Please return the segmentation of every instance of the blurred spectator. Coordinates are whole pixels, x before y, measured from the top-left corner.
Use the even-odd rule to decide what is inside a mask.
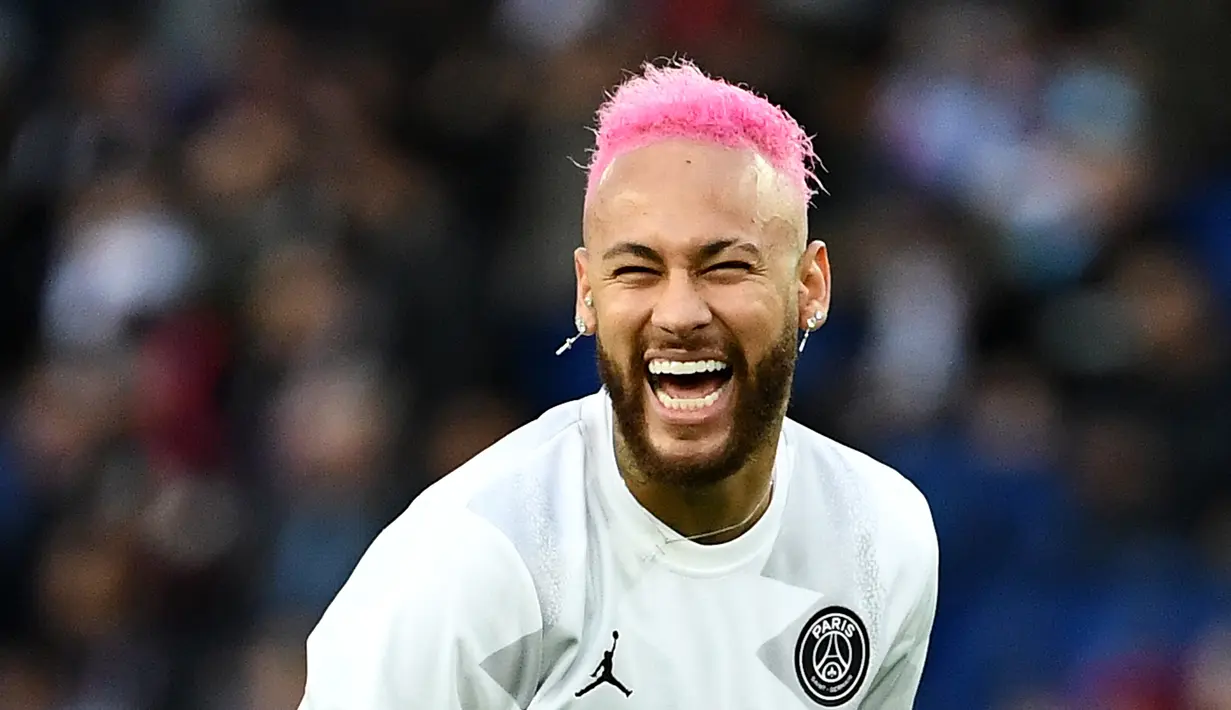
[[[1231,634],[1224,624],[1214,626],[1195,648],[1187,673],[1183,679],[1187,705],[1195,710],[1224,710],[1231,707]]]
[[[56,685],[48,665],[34,653],[8,651],[0,653],[0,686],[6,690],[0,697],[0,710],[52,710],[56,695]]]
[[[291,377],[276,396],[270,434],[273,438],[274,486],[282,505],[272,511],[274,527],[268,579],[264,583],[263,606],[277,617],[289,614],[318,617],[342,585],[377,532],[378,476],[384,473],[384,458],[392,431],[386,391],[378,374],[365,362],[346,365],[311,365]]]
[[[110,22],[88,27],[74,36],[65,55],[59,58],[58,88],[47,105],[27,118],[14,143],[9,164],[9,183],[20,190],[36,189],[53,191],[77,189],[103,171],[148,167],[162,130],[152,93],[152,71],[138,38],[129,28]]]
[[[916,184],[941,198],[956,200],[996,225],[994,250],[1008,279],[1027,285],[1076,278],[1090,265],[1107,233],[1131,208],[1143,162],[1146,113],[1143,92],[1118,35],[1088,37],[1054,49],[1062,54],[1053,66],[1044,65],[1048,49],[1040,44],[1039,30],[1010,7],[957,3],[905,15],[904,57],[884,88],[879,107],[881,131],[893,159],[903,166]]]
[[[189,296],[200,268],[199,247],[183,225],[161,206],[149,178],[138,175],[108,175],[86,189],[65,220],[66,233],[60,238],[60,252],[52,266],[46,296],[44,334],[50,345],[70,349],[104,349],[126,341],[129,329],[140,319],[150,319],[178,305]]]

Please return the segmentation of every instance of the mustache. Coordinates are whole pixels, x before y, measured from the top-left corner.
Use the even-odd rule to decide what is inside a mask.
[[[637,352],[643,353],[649,350],[715,351],[731,355],[738,354],[742,352],[737,342],[731,337],[726,337],[720,334],[711,333],[682,336],[642,335],[638,337],[635,344]]]
[[[651,348],[664,349],[698,350],[709,349],[725,351],[732,346],[731,339],[697,335],[695,336],[656,338],[642,337],[638,339],[638,347],[643,351]]]

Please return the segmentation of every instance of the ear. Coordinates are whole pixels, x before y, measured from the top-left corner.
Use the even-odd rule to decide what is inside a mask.
[[[586,297],[593,298],[588,273],[588,253],[585,247],[579,247],[574,252],[574,260],[576,279],[575,315],[583,319],[586,324],[587,334],[595,331],[596,325],[593,307],[586,304]]]
[[[822,324],[829,314],[831,285],[829,264],[826,245],[820,241],[812,241],[807,247],[800,261],[800,266],[798,287],[799,291],[799,329],[806,329],[808,318],[817,317]]]

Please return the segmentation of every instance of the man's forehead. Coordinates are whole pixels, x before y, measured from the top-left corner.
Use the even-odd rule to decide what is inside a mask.
[[[791,198],[777,172],[764,158],[755,152],[681,141],[670,141],[644,147],[617,157],[607,168],[586,205],[585,226],[587,244],[596,236],[618,233],[621,238],[628,238],[627,231],[643,226],[651,229],[660,220],[711,220],[723,234],[707,237],[743,237],[755,239],[797,230],[799,226],[793,212],[801,211]]]
[[[679,139],[669,139],[642,146],[619,155],[609,163],[596,184],[594,198],[601,200],[604,196],[617,195],[627,191],[661,190],[664,185],[686,186],[712,193],[738,192],[745,182],[756,178],[758,173],[772,179],[776,172],[765,159],[754,151],[729,148],[715,144]]]
[[[761,238],[761,226],[755,219],[753,210],[714,194],[681,192],[676,194],[631,187],[609,192],[588,207],[586,218],[587,241],[595,237],[603,244],[630,240],[655,244],[656,248],[688,251],[697,246],[719,238],[758,242]]]

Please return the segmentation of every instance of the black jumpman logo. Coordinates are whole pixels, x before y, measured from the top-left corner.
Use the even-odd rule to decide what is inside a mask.
[[[631,696],[632,691],[626,688],[613,674],[613,658],[619,635],[617,630],[612,632],[613,643],[611,649],[604,652],[603,659],[589,677],[597,679],[581,690],[575,693],[575,697],[580,697],[604,683],[610,684],[622,692],[627,697]]]

